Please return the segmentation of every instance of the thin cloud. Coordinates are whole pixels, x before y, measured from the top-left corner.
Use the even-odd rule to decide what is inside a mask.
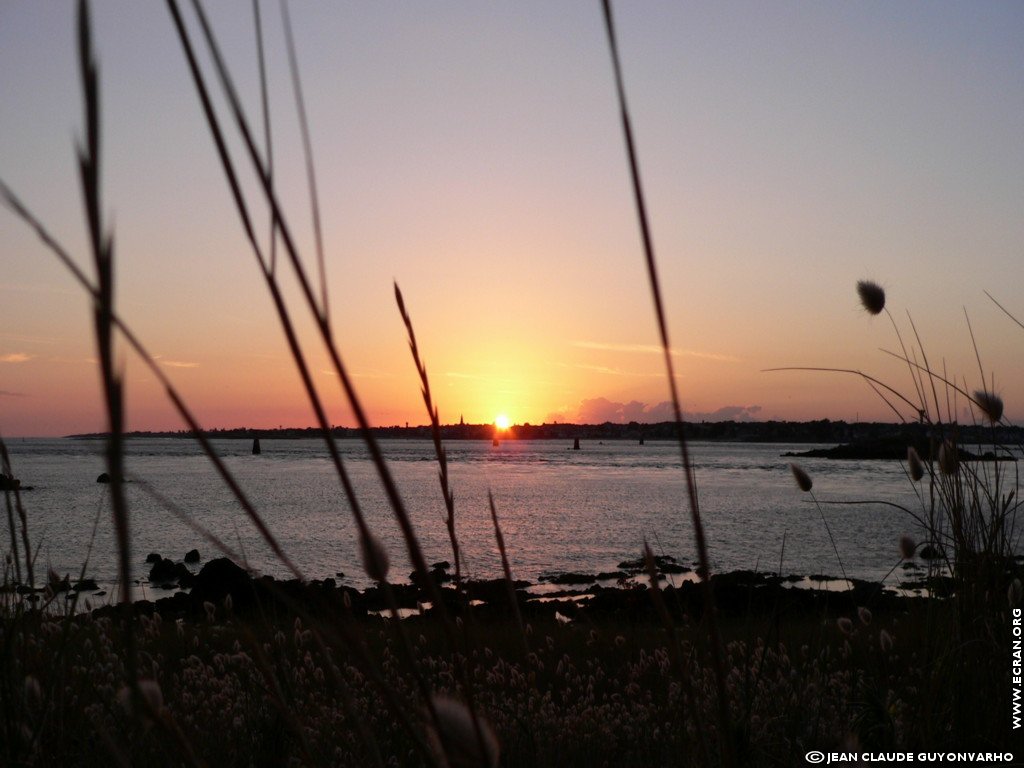
[[[674,419],[674,409],[670,401],[665,401],[655,404],[650,404],[634,400],[627,403],[614,401],[601,397],[582,400],[578,408],[575,419],[577,423],[589,423],[593,424],[606,422],[621,423],[632,422],[658,423]],[[759,405],[741,406],[734,405],[722,407],[712,412],[684,412],[683,416],[684,420],[693,422],[706,421],[753,421],[758,419],[762,409]]]
[[[12,341],[22,343],[51,345],[56,344],[58,340],[54,338],[46,337],[39,337],[8,333],[0,333],[0,338],[6,339]]]
[[[620,369],[603,366],[580,364],[565,367],[572,367],[577,369],[590,371],[610,375],[628,377],[653,378],[665,378],[666,374],[662,371],[656,372],[647,372],[625,371]],[[676,374],[676,379],[683,379],[683,374]]]
[[[31,359],[30,355],[23,353],[7,353],[9,354],[0,355],[0,363],[22,363]]]
[[[21,392],[14,392],[10,391],[0,390],[0,397],[23,398],[29,396],[25,393]]]
[[[663,354],[662,347],[658,345],[644,344],[627,344],[589,341],[577,341],[572,344],[578,348],[635,354]],[[674,356],[682,356],[693,357],[721,362],[740,362],[739,358],[730,355],[686,349],[673,348],[670,353]]]
[[[199,364],[195,362],[191,362],[170,360],[165,360],[161,359],[160,362],[163,366],[174,368],[195,368],[199,367]]]

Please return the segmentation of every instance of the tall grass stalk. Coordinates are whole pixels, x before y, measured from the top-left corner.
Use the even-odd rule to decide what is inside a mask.
[[[334,341],[332,328],[324,311],[318,305],[272,181],[255,145],[252,132],[211,28],[200,3],[194,0],[192,4],[233,119],[252,166],[259,179],[265,202],[272,210],[283,245],[309,311],[368,449],[395,518],[399,525],[410,561],[442,617],[452,648],[456,647],[454,634],[438,588],[432,577],[404,503],[374,435],[368,418]],[[259,261],[283,326],[290,327],[288,311],[277,287],[276,276],[270,275],[253,232],[249,215],[207,93],[204,77],[196,62],[193,45],[181,17],[176,0],[167,0],[209,127],[217,145],[219,155],[252,248]],[[358,505],[340,460],[323,410],[317,406],[318,396],[308,374],[303,382],[315,411],[318,423],[359,524]],[[297,365],[302,366],[302,354],[290,338],[290,347]]]
[[[396,302],[407,332],[410,349],[421,385],[421,392],[431,426],[431,434],[439,470],[439,480],[447,514],[445,521],[454,560],[456,588],[461,590],[462,580],[462,558],[455,526],[455,503],[448,473],[447,455],[441,439],[441,427],[438,408],[433,399],[426,367],[421,357],[411,319],[407,311],[402,293],[396,281],[394,288]]]
[[[114,257],[112,236],[105,231],[101,208],[100,109],[97,67],[93,52],[87,0],[80,0],[78,8],[79,66],[82,82],[85,132],[84,143],[78,147],[78,155],[81,189],[96,277],[97,292],[93,306],[95,335],[99,358],[103,397],[106,408],[109,429],[106,441],[106,461],[110,482],[110,495],[119,561],[119,590],[121,603],[129,607],[132,601],[131,546],[128,508],[124,488],[124,445],[123,382],[115,370],[113,324],[114,290]],[[128,683],[136,704],[142,701],[138,686],[135,637],[130,623],[130,614],[126,612],[124,628]]]
[[[25,559],[25,572],[30,586],[35,584],[26,513],[21,498],[19,484],[13,471],[8,451],[5,442],[0,438],[0,457],[3,474],[10,479],[10,487],[5,487],[4,491],[11,545],[11,549],[13,564],[17,581],[21,584],[22,576],[19,555],[17,529],[14,518],[14,510],[17,510]]]
[[[668,333],[667,324],[643,190],[627,102],[610,0],[603,0],[603,11],[614,72],[617,95],[643,249],[670,391],[678,443],[687,484],[687,492],[706,605],[705,615],[710,635],[719,709],[718,714],[719,737],[723,764],[728,767],[734,764],[732,745],[730,740],[731,720],[727,696],[724,663],[711,582],[711,568],[703,523],[701,518],[696,482],[687,442]]]

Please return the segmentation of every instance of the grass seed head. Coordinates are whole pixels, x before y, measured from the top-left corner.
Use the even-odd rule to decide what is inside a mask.
[[[1008,600],[1011,607],[1015,607],[1019,605],[1024,594],[1024,587],[1019,579],[1015,578],[1008,587]]]
[[[872,618],[872,612],[867,608],[862,606],[858,608],[858,617],[862,624],[866,626],[871,624]]]
[[[389,570],[389,558],[386,551],[380,541],[371,534],[366,534],[361,539],[361,551],[364,569],[368,576],[372,579],[379,582],[386,582]]]
[[[893,644],[893,638],[884,628],[879,635],[879,641],[880,647],[883,653],[889,653],[891,651]]]
[[[939,449],[939,466],[942,473],[948,475],[956,474],[958,467],[958,458],[957,449],[951,440],[944,440]]]
[[[791,463],[790,468],[796,482],[801,491],[806,492],[810,492],[813,486],[812,480],[805,470],[797,464]]]
[[[1001,397],[983,390],[976,390],[974,394],[975,403],[983,413],[986,418],[993,424],[998,423],[1003,414],[1004,406]]]
[[[924,466],[916,450],[912,447],[908,447],[907,454],[907,461],[909,473],[914,482],[919,481],[924,477]]]
[[[844,635],[850,635],[853,630],[853,624],[852,620],[846,617],[841,617],[837,619],[837,626]]]
[[[916,544],[912,538],[907,535],[902,535],[899,542],[900,553],[903,559],[910,560],[914,558],[916,553]]]
[[[857,291],[862,305],[866,311],[873,315],[878,315],[885,309],[885,292],[878,284],[872,281],[862,280],[857,282]]]

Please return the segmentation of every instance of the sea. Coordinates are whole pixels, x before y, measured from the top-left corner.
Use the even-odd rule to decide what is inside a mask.
[[[538,583],[560,573],[614,572],[621,562],[639,557],[646,541],[656,555],[668,555],[689,568],[696,564],[693,527],[679,447],[673,442],[583,441],[578,449],[560,440],[504,441],[495,446],[489,441],[453,441],[445,444],[455,502],[455,527],[469,578],[494,578],[503,573],[487,496],[493,496],[514,578]],[[784,453],[825,446],[767,443],[694,442],[689,444],[713,571],[754,570],[806,576],[826,575],[897,582],[901,579],[899,538],[924,536],[912,514],[922,511],[922,503],[900,462],[797,459],[814,481],[812,495],[799,491]],[[146,556],[153,551],[177,561],[195,547],[205,561],[221,555],[212,537],[255,571],[277,577],[293,575],[267,544],[193,439],[183,438],[134,438],[127,441],[126,470],[133,577],[146,592]],[[249,440],[214,440],[214,447],[298,571],[307,579],[331,579],[360,588],[368,585],[350,505],[322,440],[262,439],[262,454],[253,456]],[[14,473],[29,490],[21,494],[38,573],[91,577],[102,586],[116,584],[117,552],[108,486],[95,481],[105,470],[102,439],[14,439],[7,443]],[[429,563],[452,560],[436,457],[430,440],[384,440],[380,444]],[[365,444],[355,439],[337,442],[364,516],[390,556],[392,582],[407,582],[411,569],[401,534]],[[3,550],[11,549],[6,529]]]

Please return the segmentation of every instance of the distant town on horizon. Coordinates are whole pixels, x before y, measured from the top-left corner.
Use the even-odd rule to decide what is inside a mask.
[[[919,437],[941,426],[955,430],[960,442],[1008,444],[1024,442],[1024,428],[1011,425],[952,424],[932,425],[915,423],[851,422],[821,419],[807,422],[781,421],[753,421],[683,422],[687,439],[710,441],[820,443],[861,441],[904,436],[908,438]],[[671,421],[649,424],[632,421],[627,423],[577,424],[570,423],[516,424],[500,430],[493,424],[450,424],[441,426],[441,439],[446,440],[660,440],[676,439],[676,423]],[[215,439],[299,439],[320,437],[320,430],[315,427],[281,427],[274,429],[238,427],[206,430],[204,434]],[[431,439],[431,425],[406,425],[371,427],[372,436],[381,439]],[[134,431],[126,433],[129,438],[187,438],[193,436],[190,430],[173,431]],[[335,426],[330,432],[336,439],[358,439],[362,437],[360,428]],[[106,432],[68,435],[73,439],[94,439],[106,437]]]

